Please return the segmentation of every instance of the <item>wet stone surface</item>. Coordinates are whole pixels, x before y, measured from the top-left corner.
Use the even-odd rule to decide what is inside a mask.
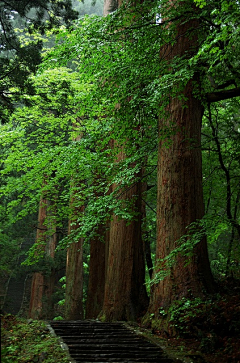
[[[139,336],[129,329],[122,323],[105,323],[94,321],[51,321],[50,324],[54,330],[56,335],[59,336],[68,347],[72,362],[83,362],[87,363],[94,362],[117,362],[132,363],[136,362],[143,363],[148,363],[152,362],[159,363],[174,363],[174,360],[168,358],[160,347]]]

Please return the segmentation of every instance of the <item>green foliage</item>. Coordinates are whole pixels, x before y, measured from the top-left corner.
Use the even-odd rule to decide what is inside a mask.
[[[168,311],[160,310],[160,314],[164,316],[169,315],[168,331],[174,330],[175,335],[181,338],[193,340],[197,342],[196,348],[200,350],[201,352],[209,354],[213,353],[225,358],[231,351],[238,352],[239,328],[239,308],[238,310],[239,299],[238,295],[231,294],[231,296],[218,294],[206,299],[194,298],[196,299],[188,299],[184,298],[178,301],[174,301]],[[234,356],[228,360],[235,360]]]
[[[71,34],[65,30],[59,36],[59,46],[55,49],[53,54],[48,55],[48,65],[54,59],[56,66],[67,63],[71,59],[79,59],[78,71],[83,80],[93,83],[92,91],[85,100],[87,110],[92,106],[89,115],[91,123],[95,117],[103,116],[101,126],[108,124],[107,130],[111,130],[112,137],[125,147],[127,155],[133,155],[133,162],[142,151],[144,157],[149,157],[149,141],[156,151],[156,122],[159,117],[164,118],[163,111],[171,95],[180,97],[181,89],[192,77],[196,71],[201,73],[202,83],[204,87],[200,94],[197,84],[195,93],[205,101],[205,94],[214,89],[209,79],[214,78],[215,87],[222,86],[225,81],[228,85],[233,77],[238,82],[235,73],[238,67],[237,59],[238,49],[233,53],[233,44],[238,36],[237,26],[239,17],[239,7],[236,1],[229,8],[224,0],[219,3],[211,1],[206,5],[203,1],[199,2],[200,8],[197,12],[187,5],[170,9],[165,1],[151,3],[150,12],[148,3],[141,4],[133,9],[132,4],[126,4],[118,11],[105,18],[89,17],[80,20]],[[184,19],[186,10],[190,19],[195,18],[200,20],[200,25],[197,31],[201,46],[192,56],[181,58],[177,57],[173,59],[170,68],[164,58],[159,61],[162,47],[166,44],[172,44],[174,37],[176,25]],[[156,23],[152,22],[153,16],[161,6],[162,17],[170,20],[165,23]],[[163,127],[161,138],[168,140],[172,133],[176,132],[173,124],[171,128]],[[132,144],[133,139],[138,141],[137,149]],[[175,15],[180,21],[170,22],[171,18],[175,19]],[[125,168],[123,177],[127,177]],[[138,130],[140,126],[141,132],[141,138]],[[224,15],[220,12],[224,8]],[[226,42],[226,38],[232,41]]]
[[[39,0],[21,1],[15,1],[11,0],[7,2],[1,2],[0,7],[0,14],[1,27],[0,40],[1,44],[0,55],[0,71],[1,75],[0,84],[0,116],[2,123],[6,122],[10,112],[13,111],[14,107],[19,101],[19,96],[24,92],[33,92],[32,84],[27,80],[31,73],[36,71],[37,67],[41,61],[42,39],[33,35],[37,32],[42,35],[47,31],[64,23],[69,26],[71,21],[77,18],[77,14],[72,8],[71,0],[57,1],[52,0],[44,1]],[[28,39],[22,37],[22,29],[29,33]]]
[[[62,226],[64,218],[68,219],[69,187],[72,170],[76,169],[76,161],[71,154],[75,144],[71,139],[74,131],[71,120],[75,121],[75,112],[77,103],[83,89],[78,83],[77,75],[65,69],[60,69],[37,76],[33,80],[38,90],[35,96],[27,97],[30,106],[16,109],[12,116],[12,122],[1,127],[1,144],[3,148],[1,159],[3,166],[1,173],[4,182],[2,183],[0,193],[6,205],[7,212],[14,222],[21,219],[37,210],[41,193],[47,194],[49,199],[56,200],[56,195],[62,194],[57,200],[59,221],[59,227]],[[58,159],[59,154],[63,157],[59,164]],[[48,178],[47,187],[44,181]]]
[[[22,363],[27,362],[38,362],[44,359],[44,362],[51,363],[58,361],[65,363],[69,362],[69,358],[65,352],[62,349],[56,337],[52,337],[44,322],[20,319],[12,315],[6,315],[1,317],[1,339],[2,347],[1,356],[2,362],[18,362]]]
[[[63,320],[65,319],[61,316],[58,316],[53,319],[54,320]]]
[[[38,210],[39,197],[45,195],[56,207],[55,216],[58,228],[66,228],[66,220],[71,219],[73,225],[80,226],[59,243],[64,248],[84,237],[87,242],[96,235],[98,226],[110,220],[113,213],[129,222],[137,217],[133,198],[127,201],[124,195],[134,183],[141,181],[151,186],[142,197],[146,203],[147,214],[144,224],[144,234],[154,242],[156,225],[156,179],[157,151],[159,139],[168,147],[172,136],[178,131],[174,122],[167,124],[164,120],[168,119],[167,105],[170,97],[178,97],[184,106],[185,101],[181,93],[186,84],[192,79],[194,74],[199,74],[201,85],[195,83],[194,96],[200,97],[205,107],[210,93],[239,86],[239,27],[240,11],[238,2],[195,0],[196,8],[191,1],[181,2],[181,6],[169,8],[169,1],[147,1],[133,7],[131,2],[126,3],[118,10],[106,17],[86,16],[78,20],[71,30],[62,26],[57,35],[57,46],[45,53],[46,60],[37,74],[29,79],[33,88],[31,93],[24,94],[21,98],[21,104],[15,110],[8,125],[1,126],[1,161],[2,165],[0,194],[5,205],[11,224]],[[239,222],[238,198],[239,182],[239,99],[219,102],[205,111],[203,123],[203,173],[206,214],[205,218],[192,224],[176,244],[176,248],[161,261],[157,261],[162,271],[155,276],[154,284],[168,274],[180,253],[187,260],[194,254],[194,248],[204,236],[208,237],[211,260],[220,262],[222,272],[240,249],[236,233]],[[196,49],[167,61],[168,47],[175,44],[176,27],[194,18],[200,25],[190,31],[192,37],[199,37]],[[229,261],[227,248],[222,248],[226,235],[226,244],[230,244],[230,235],[235,228],[235,238]],[[228,207],[229,196],[226,191],[231,183],[231,216],[225,213]],[[221,145],[222,165],[216,143],[216,135]],[[36,258],[35,250],[30,250],[30,257]],[[159,118],[163,122],[160,131],[158,123]],[[230,182],[226,178],[226,169],[230,175]],[[75,68],[74,72],[66,67],[70,65]],[[219,245],[221,250],[213,256]],[[111,193],[111,185],[117,186]],[[120,161],[119,154],[125,155]],[[76,217],[76,210],[81,210]]]
[[[206,0],[194,0],[194,1],[197,5],[198,6],[201,8],[202,8],[207,4]]]
[[[64,276],[58,281],[61,283],[61,287],[64,292],[64,297],[65,295],[66,285],[66,276]],[[64,298],[58,301],[57,304],[60,306],[64,306],[65,304],[65,297]],[[53,319],[55,320],[59,320],[58,318],[60,317],[56,317],[56,318]]]
[[[225,254],[225,256],[220,252],[219,252],[215,254],[214,258],[212,258],[211,263],[211,268],[213,275],[217,278],[225,278],[226,276],[226,272],[227,258]]]
[[[11,274],[15,268],[16,264],[16,261],[20,251],[18,243],[19,242],[15,240],[11,240],[7,235],[0,232],[0,246],[1,250],[0,265],[0,276],[2,277],[11,275]]]
[[[214,273],[220,277],[230,273],[230,269],[233,272],[235,261],[239,259],[239,170],[239,99],[234,99],[222,102],[219,106],[213,106],[207,111],[203,121],[203,182],[206,210],[207,214],[205,218],[206,228],[208,234],[209,250],[211,260]]]
[[[169,317],[170,315],[169,321],[172,326],[179,331],[183,333],[187,332],[186,325],[185,325],[188,320],[197,316],[202,312],[202,308],[205,302],[200,298],[196,298],[192,300],[185,298],[180,299],[182,300],[178,300],[174,302],[171,306],[168,311]],[[163,309],[160,313],[161,315],[165,315],[166,313]]]
[[[185,266],[191,263],[191,259],[195,254],[195,247],[202,239],[206,237],[206,230],[204,224],[204,219],[193,223],[186,228],[187,233],[180,238],[180,239],[175,242],[175,248],[171,251],[163,258],[155,261],[155,265],[156,269],[155,273],[152,279],[149,281],[150,285],[153,285],[164,279],[167,276],[169,276],[174,265],[178,264],[178,258],[181,257],[185,259]]]

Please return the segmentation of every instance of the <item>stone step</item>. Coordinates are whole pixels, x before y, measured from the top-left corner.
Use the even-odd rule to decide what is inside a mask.
[[[112,359],[100,360],[86,360],[85,358],[81,359],[82,358],[77,359],[77,358],[73,360],[77,363],[85,362],[83,363],[91,363],[95,362],[102,363],[111,362],[116,363],[120,362],[121,363],[133,363],[137,362],[142,363],[173,363],[173,361],[171,360],[157,360],[157,362],[155,358],[152,360],[144,360],[140,359],[128,360],[124,360],[121,358],[117,359],[117,358]]]
[[[99,344],[85,344],[74,342],[68,342],[68,344],[67,344],[69,348],[73,349],[76,347],[81,348],[81,351],[93,349],[98,350],[118,350],[122,351],[124,349],[130,351],[128,350],[135,351],[149,351],[153,352],[155,351],[159,351],[159,348],[154,346],[149,346],[145,345],[143,346],[130,344],[127,346],[119,344],[103,344],[105,345]]]
[[[133,342],[137,343],[139,340],[139,338],[137,337],[131,337],[131,339],[127,339],[127,337],[121,337],[121,339],[119,339],[113,336],[109,335],[99,338],[96,336],[89,336],[87,337],[83,335],[83,336],[76,335],[76,336],[73,335],[69,336],[71,335],[59,334],[56,330],[56,334],[60,336],[65,340],[67,341],[71,341],[74,336],[74,340],[77,340],[83,342],[96,343],[99,341],[100,344],[109,343],[113,343],[117,341],[119,343],[124,344],[129,342]]]
[[[165,356],[163,350],[158,346],[141,337],[128,328],[122,323],[104,323],[89,321],[54,321],[49,323],[56,333],[68,347],[71,358],[77,363],[83,362],[85,363],[96,362],[101,363],[110,362],[135,363],[133,362],[146,363],[172,363],[174,361]]]
[[[142,363],[174,363],[173,360],[169,359],[170,358],[161,357],[155,358],[157,357],[149,358],[151,357],[137,358],[139,357],[125,359],[121,357],[112,357],[114,358],[106,357],[107,358],[99,357],[95,357],[97,358],[91,357],[92,358],[83,357],[80,355],[72,355],[72,357],[75,361],[77,363],[83,362],[85,363],[96,362],[100,363],[111,362],[118,363],[116,362],[127,363],[133,363],[137,362]]]
[[[129,331],[124,332],[122,331],[118,333],[117,333],[113,331],[104,331],[106,332],[99,330],[101,331],[86,332],[73,329],[69,328],[70,329],[55,329],[58,333],[62,335],[65,334],[66,336],[66,330],[69,336],[70,335],[75,335],[83,337],[83,336],[87,337],[96,336],[104,336],[102,337],[112,336],[117,339],[124,337],[130,337],[128,338],[134,337],[134,333],[128,332]]]

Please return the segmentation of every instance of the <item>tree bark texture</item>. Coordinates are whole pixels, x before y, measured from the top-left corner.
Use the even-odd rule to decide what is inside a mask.
[[[51,268],[50,273],[46,274],[39,272],[33,273],[31,292],[29,311],[29,317],[35,319],[49,319],[53,318],[54,311],[54,307],[52,299],[52,296],[56,282],[55,273],[54,269]],[[54,259],[56,243],[56,227],[52,210],[52,203],[45,198],[41,198],[39,208],[38,222],[38,226],[36,238],[36,243],[39,244],[37,248],[41,254],[44,249],[46,258]]]
[[[89,274],[88,289],[87,293],[86,312],[86,318],[97,318],[101,311],[103,306],[104,296],[105,282],[106,270],[107,266],[106,262],[108,257],[109,235],[109,222],[105,225],[98,226],[97,236],[90,243],[90,253]],[[116,9],[117,5],[117,0],[104,0],[104,6],[103,15],[106,16]],[[110,142],[110,147],[112,147],[113,141]],[[108,192],[111,193],[111,187]]]
[[[136,219],[129,224],[126,220],[117,218],[114,214],[110,226],[110,233],[108,254],[107,273],[105,285],[105,293],[102,314],[102,318],[108,321],[119,320],[123,320],[134,321],[146,311],[148,304],[148,299],[144,283],[145,281],[145,270],[144,251],[141,230],[142,214],[141,212],[142,202],[141,198],[142,188],[141,182],[137,182],[124,192],[124,199],[129,200],[134,200],[134,208],[138,213]],[[119,160],[124,159],[124,153],[121,151],[119,155]]]
[[[145,286],[145,265],[144,250],[141,227],[142,221],[142,201],[141,197],[143,190],[142,182],[137,182],[122,193],[122,199],[134,201],[134,210],[137,211],[137,217],[129,224],[125,219],[120,219],[114,214],[110,223],[109,235],[106,239],[107,243],[105,250],[106,265],[105,286],[103,307],[100,316],[107,321],[120,320],[130,320],[134,321],[146,311],[148,304],[148,298]],[[122,5],[122,0],[105,0],[104,7],[104,14],[105,16]],[[118,161],[124,160],[125,156],[122,148],[118,156]],[[113,148],[118,143],[113,140]],[[116,185],[112,185],[112,191],[116,189]],[[115,105],[117,109],[121,105]]]
[[[107,245],[108,245],[106,240],[107,238],[106,226],[105,225],[98,227],[98,235],[95,239],[91,241],[90,246],[90,252],[89,275],[89,279],[87,296],[86,311],[86,319],[92,318],[93,319],[97,318],[102,309],[104,296],[105,278],[105,257]],[[106,236],[102,242],[100,236]]]
[[[176,125],[176,131],[172,137],[170,146],[166,147],[162,141],[159,142],[158,163],[157,227],[156,261],[165,257],[176,247],[176,241],[187,232],[185,227],[202,218],[204,214],[202,179],[201,134],[202,106],[200,100],[194,97],[193,86],[194,82],[199,82],[197,75],[193,80],[188,82],[182,93],[186,101],[182,101],[177,97],[170,97],[169,104],[167,110],[168,118],[159,122],[159,136],[161,137],[162,126]],[[204,238],[194,249],[194,256],[187,258],[178,254],[176,264],[172,267],[170,275],[163,280],[153,286],[153,293],[151,299],[149,311],[157,317],[160,307],[168,308],[173,301],[183,297],[202,296],[213,289],[214,285],[209,263],[206,239]],[[175,56],[187,56],[188,52],[192,52],[197,46],[196,36],[188,36],[190,29],[196,28],[197,23],[193,20],[178,27],[176,42],[168,51],[164,50],[164,54],[168,54],[169,62]]]
[[[106,224],[103,224],[98,227],[96,238],[90,242],[90,253],[89,274],[88,289],[87,293],[86,312],[86,318],[97,318],[102,310],[104,298],[105,284],[105,279],[107,272],[107,267],[109,244],[110,232],[110,221],[107,221]],[[108,192],[109,195],[113,189],[110,185]],[[96,178],[97,182],[100,178],[100,176]]]
[[[79,238],[78,241],[73,240],[69,245],[67,249],[66,272],[66,282],[65,305],[65,316],[66,320],[74,320],[83,319],[84,315],[83,306],[83,238]],[[72,211],[72,215],[69,221],[68,232],[68,236],[79,228],[79,225],[77,221],[78,215],[84,211],[84,206],[80,207],[75,207],[74,205],[77,191],[73,191],[71,197],[70,204]],[[74,182],[72,182],[72,187],[74,190]]]
[[[42,319],[42,308],[43,302],[42,302],[44,287],[44,277],[42,273],[35,272],[37,273],[34,273],[32,278],[31,293],[29,311],[29,318],[36,319]]]
[[[66,273],[66,282],[65,305],[65,320],[74,320],[83,319],[84,315],[83,304],[83,238],[79,238],[78,242],[74,240],[72,243],[70,243],[67,250]],[[80,189],[75,189],[78,183],[77,176],[77,170],[74,170],[74,175],[72,176],[71,189],[71,196],[70,201],[71,215],[69,219],[68,232],[68,236],[79,228],[79,224],[77,221],[79,214],[84,213],[84,205],[77,207],[75,205],[76,201],[79,197]],[[82,133],[78,133],[80,134],[73,139],[76,141],[80,141],[82,137]],[[77,132],[79,126],[73,125]]]
[[[65,308],[65,316],[66,320],[76,320],[83,319],[84,315],[83,308],[83,240],[82,238],[77,242],[72,242],[68,248],[67,252],[66,273],[66,285]],[[71,232],[74,226],[69,226],[69,232]]]

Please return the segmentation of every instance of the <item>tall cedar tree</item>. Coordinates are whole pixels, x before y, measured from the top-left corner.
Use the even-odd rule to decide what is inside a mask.
[[[76,320],[83,319],[84,315],[83,308],[83,238],[79,238],[77,242],[71,242],[67,250],[66,273],[66,283],[65,306],[65,318],[68,320]],[[69,220],[69,235],[75,231],[78,227],[78,225],[75,221],[72,225],[73,220]],[[76,219],[77,215],[83,211],[83,207],[82,210],[75,208],[74,210]]]
[[[105,225],[99,225],[97,232],[96,237],[90,241],[90,251],[89,274],[88,289],[87,293],[86,310],[86,318],[97,318],[100,313],[102,309],[104,296],[106,270],[105,262],[107,258],[109,235],[107,231]]]
[[[141,180],[132,185],[125,191],[123,191],[123,198],[127,201],[132,201],[134,210],[137,214],[136,218],[130,223],[123,219],[119,219],[116,215],[113,215],[110,225],[109,247],[108,254],[104,301],[102,313],[102,317],[108,321],[115,320],[128,320],[133,321],[140,317],[147,308],[148,304],[148,299],[145,286],[145,267],[144,252],[142,236],[142,201],[141,197],[143,190],[143,186]],[[123,150],[118,153],[118,161],[121,162],[125,157]],[[113,185],[113,192],[117,186]]]
[[[50,268],[49,273],[39,272],[34,272],[32,279],[31,292],[29,308],[29,317],[35,319],[51,319],[54,317],[53,312],[53,303],[52,296],[56,282],[56,280],[54,268]],[[40,201],[39,208],[38,222],[36,240],[36,253],[42,254],[43,250],[48,263],[52,260],[53,263],[55,253],[56,241],[56,225],[52,211],[52,203],[43,196]]]
[[[74,320],[83,319],[84,315],[83,306],[83,242],[84,242],[82,237],[76,238],[76,236],[69,245],[67,249],[66,274],[66,283],[65,306],[65,318],[68,320]],[[75,206],[80,196],[79,188],[77,186],[77,178],[76,174],[72,176],[71,191],[70,207],[71,211],[71,216],[69,221],[68,233],[71,239],[71,233],[74,237],[74,233],[79,227],[78,221],[78,216],[84,212],[84,204],[77,206]],[[76,141],[80,141],[82,136],[83,135],[79,135],[73,139]]]
[[[105,252],[107,257],[106,264],[106,268],[105,285],[103,307],[100,316],[107,321],[116,320],[136,320],[146,309],[148,305],[148,299],[145,286],[145,266],[143,242],[141,233],[142,215],[142,201],[141,197],[142,191],[142,185],[140,181],[129,187],[127,191],[123,192],[123,198],[129,201],[134,201],[134,209],[138,216],[129,224],[125,219],[120,219],[114,214],[110,223],[109,240],[106,244],[107,250]],[[104,7],[104,14],[105,16],[115,10],[121,5],[121,1],[113,1],[105,0]],[[122,148],[119,153],[117,162],[121,162],[126,158]],[[118,148],[118,143],[113,140],[112,147]],[[117,185],[112,185],[111,193],[116,189]]]
[[[89,272],[89,276],[87,296],[86,307],[86,318],[95,318],[99,315],[102,310],[104,298],[105,286],[106,270],[107,266],[106,262],[108,257],[109,241],[109,232],[108,234],[109,225],[99,225],[97,232],[96,237],[90,241],[90,251]],[[113,10],[111,10],[115,5],[115,0],[104,0],[104,6],[103,15],[106,16]]]
[[[158,152],[158,171],[157,220],[157,232],[156,261],[163,259],[178,246],[181,237],[187,234],[187,226],[201,219],[204,214],[202,179],[201,138],[201,127],[203,108],[201,101],[194,93],[194,85],[199,84],[199,79],[196,73],[192,80],[188,81],[181,93],[185,97],[170,97],[169,103],[166,109],[167,118],[159,121],[159,137],[163,125],[170,127],[173,123],[177,130],[171,138],[171,145],[167,148],[160,140]],[[149,312],[155,314],[155,318],[160,318],[159,309],[168,309],[173,301],[186,297],[203,297],[205,293],[214,291],[214,284],[209,263],[206,240],[204,236],[196,245],[191,254],[187,256],[180,254],[176,257],[176,263],[171,268],[170,274],[162,280],[153,285],[152,294],[150,303]],[[182,21],[177,26],[174,45],[168,45],[166,49],[162,50],[169,64],[175,56],[191,57],[198,49],[198,40],[195,30],[198,25],[198,21],[193,19],[188,21]],[[158,265],[154,273],[158,273]],[[177,6],[181,6],[181,3],[177,2]],[[175,6],[173,1],[170,6]],[[188,237],[181,242],[186,242]],[[159,268],[165,268],[163,264]]]
[[[90,252],[89,271],[88,288],[87,292],[86,311],[86,318],[97,318],[101,311],[103,306],[105,288],[106,270],[107,266],[106,262],[108,258],[109,242],[109,221],[106,222],[97,226],[95,237],[90,240]],[[94,183],[97,184],[101,181],[100,175],[94,178],[95,179]],[[108,192],[109,194],[111,191],[111,186]],[[100,196],[99,193],[96,193],[97,197]]]

